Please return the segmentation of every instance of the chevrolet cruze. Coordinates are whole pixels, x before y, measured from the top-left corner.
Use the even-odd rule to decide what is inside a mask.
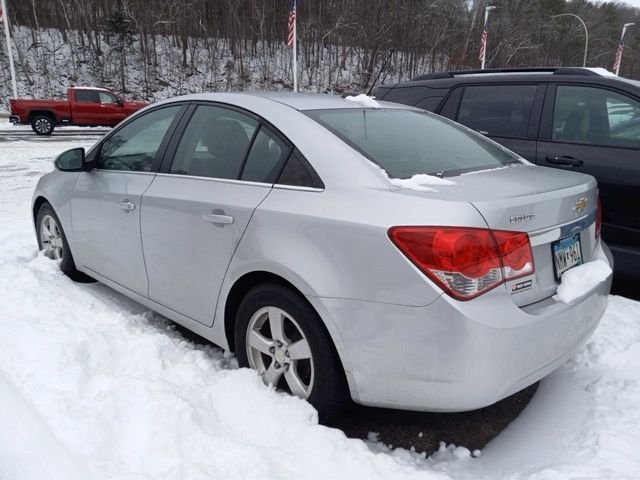
[[[611,263],[610,253],[600,238],[597,184],[591,176],[535,166],[488,139],[456,123],[412,107],[314,94],[222,93],[184,96],[151,105],[127,119],[88,151],[73,149],[58,156],[55,170],[41,178],[33,197],[33,216],[39,246],[68,276],[88,275],[234,353],[241,367],[254,368],[266,383],[310,401],[324,419],[336,413],[351,399],[363,405],[430,411],[461,411],[487,406],[531,384],[560,366],[591,334],[606,308],[611,277],[566,304],[554,297],[565,271],[598,258]]]

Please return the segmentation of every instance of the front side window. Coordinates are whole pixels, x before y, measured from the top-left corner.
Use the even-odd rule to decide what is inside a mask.
[[[385,170],[389,176],[396,178],[408,178],[417,174],[425,174],[454,175],[465,172],[522,163],[519,157],[492,141],[449,120],[423,111],[398,109],[346,109],[339,109],[306,111],[305,113]]]
[[[116,98],[113,94],[106,92],[100,91],[99,93],[98,91],[100,102],[103,103],[110,104],[114,104],[118,103]]]
[[[136,118],[107,138],[102,145],[97,167],[101,169],[110,170],[135,171],[150,171],[157,152],[174,119],[183,106],[177,105],[156,110]]]
[[[618,147],[640,148],[640,103],[622,94],[600,88],[594,87],[559,85],[556,94],[553,118],[553,128],[552,139],[556,141]]]
[[[98,92],[89,90],[76,90],[75,94],[76,98],[76,102],[85,103],[100,103]]]
[[[180,141],[170,168],[169,173],[227,179],[238,179],[251,142],[258,127],[258,121],[249,116],[231,109],[215,106],[200,105],[195,111]]]
[[[489,86],[471,86],[465,87],[457,118],[458,122],[474,130],[490,136],[513,138],[527,138],[527,132],[534,99],[537,89],[537,85],[491,85]]]

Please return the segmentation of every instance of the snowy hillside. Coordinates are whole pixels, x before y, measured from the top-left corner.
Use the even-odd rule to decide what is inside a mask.
[[[156,35],[154,58],[147,58],[141,53],[139,37],[133,36],[131,43],[125,47],[124,63],[118,46],[104,33],[99,34],[103,41],[102,55],[97,59],[87,46],[83,45],[77,32],[62,32],[56,29],[32,29],[28,27],[16,27],[14,31],[14,50],[19,97],[58,98],[66,94],[67,87],[74,85],[101,86],[121,92],[131,99],[158,100],[182,94],[206,91],[255,90],[292,90],[291,51],[283,42],[265,62],[262,55],[247,56],[241,63],[235,61],[227,40],[205,39],[191,39],[194,68],[183,66],[183,50],[173,43],[171,37]],[[303,54],[299,55],[299,90],[319,92],[340,92],[362,89],[361,52],[356,48],[350,48],[344,56],[345,62],[331,62],[331,48],[327,53],[326,65],[306,66]],[[0,78],[5,75],[7,80],[0,83],[0,111],[8,109],[7,99],[12,95],[5,52],[0,53]],[[389,81],[397,80],[403,75],[399,72],[388,71],[380,78]],[[421,69],[428,70],[428,59],[422,59]],[[263,47],[259,41],[254,50],[259,53]]]
[[[638,478],[640,471],[640,429],[640,303],[612,296],[609,308],[594,336],[575,358],[542,382],[535,396],[521,416],[474,459],[465,448],[444,448],[435,454],[388,449],[380,443],[346,438],[342,432],[318,425],[315,412],[306,402],[267,389],[254,372],[236,368],[236,361],[215,348],[195,345],[183,339],[167,321],[100,284],[75,284],[61,274],[52,261],[38,255],[30,217],[30,196],[39,176],[51,169],[53,155],[73,146],[88,146],[95,140],[89,137],[53,137],[46,139],[34,137],[4,139],[0,153],[0,363],[0,479],[154,479],[325,479],[538,478]]]

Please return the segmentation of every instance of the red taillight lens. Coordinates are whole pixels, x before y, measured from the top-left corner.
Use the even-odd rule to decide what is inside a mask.
[[[388,233],[391,240],[415,265],[449,294],[461,300],[469,300],[501,284],[506,280],[530,274],[534,272],[533,257],[528,235],[520,232],[492,231],[487,229],[454,227],[430,227],[414,226],[412,227],[392,227]]]
[[[595,228],[595,238],[599,238],[601,233],[602,219],[602,203],[599,197],[598,200],[598,204],[596,213]]]
[[[505,281],[532,274],[534,271],[534,264],[532,251],[528,234],[522,232],[492,231],[499,248],[503,264]]]

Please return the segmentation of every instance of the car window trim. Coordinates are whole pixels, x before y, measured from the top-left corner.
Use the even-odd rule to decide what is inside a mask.
[[[460,87],[462,91],[458,100],[454,122],[462,123],[458,121],[461,105],[468,87],[478,87],[493,86],[497,87],[512,86],[535,86],[536,88],[531,106],[530,115],[528,122],[525,136],[516,136],[494,135],[489,132],[486,136],[490,138],[499,138],[529,141],[535,141],[537,137],[531,135],[532,131],[537,129],[532,126],[532,119],[534,119],[534,113],[541,85],[540,83],[529,80],[530,81],[513,82],[515,81],[502,82],[465,83]],[[538,123],[539,124],[540,113],[538,112]],[[480,131],[475,132],[480,133]]]
[[[324,192],[325,188],[310,187],[304,186],[298,186],[283,184],[276,183],[272,185],[274,189],[291,190],[320,193]]]
[[[94,166],[98,164],[102,151],[103,144],[122,129],[137,119],[141,118],[150,113],[166,108],[178,106],[182,107],[176,114],[162,140],[157,150],[149,172],[141,172],[144,173],[155,173],[159,171],[161,160],[164,156],[165,152],[176,126],[180,121],[184,115],[189,102],[175,102],[173,103],[163,104],[145,111],[139,114],[132,115],[121,123],[110,132],[96,145],[95,154],[92,161],[94,165],[93,170],[100,171],[110,171],[124,173],[135,173],[135,171],[127,170],[103,169]]]
[[[263,187],[268,188],[272,188],[275,184],[269,183],[225,178],[215,177],[210,177],[194,175],[190,175],[166,172],[158,172],[153,174],[158,177],[181,178],[187,179],[191,179],[201,181],[210,181],[220,183],[227,183],[241,185],[250,185]]]
[[[632,99],[637,102],[640,102],[639,98],[627,92],[608,85],[603,85],[596,83],[586,83],[562,81],[558,82],[550,83],[548,87],[548,93],[545,99],[541,120],[540,133],[537,140],[557,144],[561,144],[581,146],[605,148],[612,148],[636,151],[640,150],[640,146],[636,148],[627,146],[608,145],[552,140],[553,118],[555,111],[555,103],[558,86],[571,86],[589,88],[593,88],[610,91]]]

